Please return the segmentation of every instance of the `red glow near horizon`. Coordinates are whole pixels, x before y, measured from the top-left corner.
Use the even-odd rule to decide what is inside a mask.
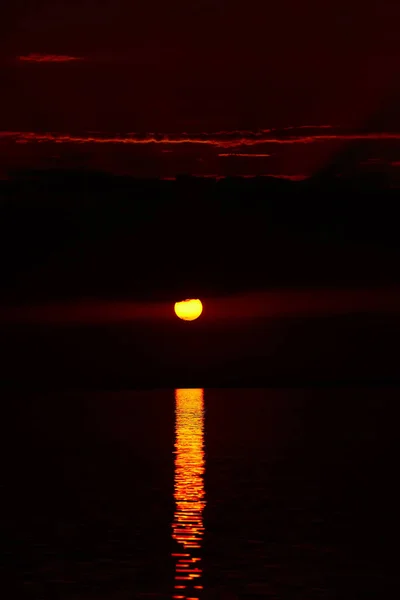
[[[351,312],[375,314],[379,313],[392,314],[400,314],[400,286],[384,286],[380,288],[346,288],[338,289],[312,288],[300,291],[296,289],[288,290],[276,289],[207,300],[210,312],[219,318],[251,318],[255,316],[280,317],[287,315],[305,315],[312,317],[323,315],[338,315]],[[89,323],[124,322],[146,319],[165,319],[170,313],[170,303],[128,302],[109,301],[111,302],[94,302],[13,307],[7,306],[0,307],[0,323],[18,323]]]

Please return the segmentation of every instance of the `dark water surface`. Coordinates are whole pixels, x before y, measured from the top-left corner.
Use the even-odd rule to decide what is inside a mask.
[[[290,390],[246,389],[165,390],[144,392],[39,394],[26,396],[4,393],[2,407],[1,529],[4,546],[1,579],[9,598],[59,599],[198,598],[345,598],[384,598],[393,592],[396,573],[390,545],[394,542],[393,525],[398,506],[394,494],[398,469],[395,447],[398,433],[397,406],[400,390],[392,388],[294,389]]]

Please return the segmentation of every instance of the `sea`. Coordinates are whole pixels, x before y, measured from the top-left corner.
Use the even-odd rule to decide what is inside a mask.
[[[398,509],[396,498],[399,387],[390,386],[325,386],[313,387],[242,389],[188,388],[136,391],[2,392],[1,415],[1,441],[0,516],[3,546],[0,577],[8,598],[78,600],[173,599],[177,600],[324,599],[393,598],[397,579],[395,522]]]

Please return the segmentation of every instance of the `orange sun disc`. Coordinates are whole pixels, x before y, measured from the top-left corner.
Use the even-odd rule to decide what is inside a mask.
[[[201,301],[198,299],[188,299],[183,301],[177,302],[175,303],[174,308],[176,315],[181,319],[187,321],[191,321],[196,319],[202,314],[203,308]]]

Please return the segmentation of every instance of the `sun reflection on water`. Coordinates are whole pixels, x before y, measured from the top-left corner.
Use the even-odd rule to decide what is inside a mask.
[[[201,581],[202,571],[200,553],[204,531],[203,520],[203,511],[205,504],[205,494],[203,477],[205,468],[204,441],[204,389],[175,389],[175,480],[174,487],[175,509],[172,537],[176,541],[178,550],[172,554],[176,558],[175,581],[175,599],[188,599],[197,600],[202,589]]]

